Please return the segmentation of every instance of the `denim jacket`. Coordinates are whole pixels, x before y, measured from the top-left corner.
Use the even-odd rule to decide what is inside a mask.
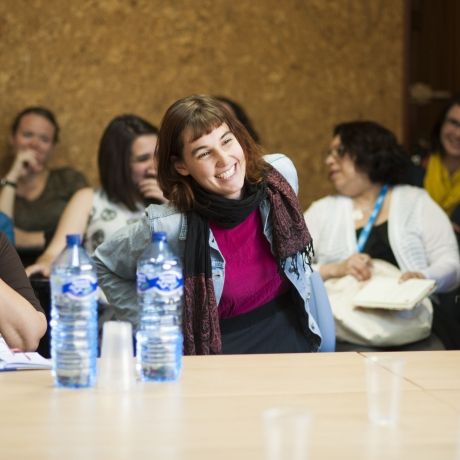
[[[187,220],[184,214],[173,207],[168,205],[150,205],[143,220],[128,226],[120,230],[110,239],[101,244],[96,250],[94,256],[97,268],[99,282],[110,304],[101,315],[103,321],[113,319],[129,321],[137,326],[138,317],[136,283],[136,265],[139,257],[150,242],[152,231],[165,231],[168,236],[168,242],[175,253],[183,257],[187,232]],[[318,326],[310,311],[311,284],[310,280],[311,272],[310,268],[303,265],[301,253],[294,255],[298,260],[296,265],[299,269],[300,276],[290,271],[291,261],[287,260],[285,266],[285,274],[287,278],[297,291],[303,301],[308,318],[309,332],[319,336],[315,342],[320,342],[321,334]],[[211,230],[209,240],[213,282],[217,302],[219,304],[223,289],[225,277],[225,260],[219,249]],[[296,170],[291,160],[282,154],[270,154],[263,158],[279,171],[291,185],[294,191],[298,193],[298,180]],[[259,206],[266,238],[272,244],[272,230],[269,219],[270,207],[269,201],[265,198]]]

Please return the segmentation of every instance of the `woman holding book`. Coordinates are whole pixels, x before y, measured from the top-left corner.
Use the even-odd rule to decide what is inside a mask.
[[[460,263],[457,243],[447,215],[430,197],[427,192],[421,189],[402,184],[409,162],[392,133],[378,124],[370,121],[358,121],[339,124],[333,131],[333,137],[326,160],[330,179],[338,193],[321,199],[313,203],[304,215],[315,244],[315,261],[324,280],[351,275],[361,282],[372,277],[373,259],[381,259],[401,269],[401,281],[413,278],[428,278],[436,281],[436,292],[445,292],[456,288],[460,282]]]

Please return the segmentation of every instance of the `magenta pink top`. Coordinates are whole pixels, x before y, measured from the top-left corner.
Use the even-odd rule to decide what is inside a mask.
[[[270,244],[263,233],[261,217],[257,208],[239,225],[230,229],[221,227],[210,222],[210,226],[219,248],[225,260],[225,278],[222,296],[218,305],[220,318],[227,318],[246,313],[270,301],[287,290],[288,284],[281,276],[278,270],[277,262],[271,252]]]

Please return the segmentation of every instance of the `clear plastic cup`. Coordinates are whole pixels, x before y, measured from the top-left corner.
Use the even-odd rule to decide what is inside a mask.
[[[308,457],[312,419],[312,415],[307,409],[300,407],[274,407],[263,412],[264,447],[266,460],[306,460]]]
[[[371,356],[366,359],[366,379],[367,385],[368,415],[371,422],[378,425],[396,425],[399,419],[401,402],[401,387],[405,362],[402,358],[394,357],[387,357]]]
[[[111,321],[104,323],[101,350],[101,356],[99,363],[97,382],[97,386],[100,388],[118,390],[128,390],[132,388],[135,382],[135,369],[133,355],[133,339],[131,323],[123,322]]]

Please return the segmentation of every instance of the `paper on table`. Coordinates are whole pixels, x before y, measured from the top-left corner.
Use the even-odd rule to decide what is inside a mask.
[[[427,279],[412,279],[402,282],[395,278],[376,276],[366,283],[353,298],[352,303],[355,307],[376,308],[403,310],[411,309],[420,301],[435,290],[435,281]]]
[[[2,337],[0,335],[0,371],[30,369],[51,369],[51,361],[43,357],[39,353],[33,352],[15,352],[10,349]]]

